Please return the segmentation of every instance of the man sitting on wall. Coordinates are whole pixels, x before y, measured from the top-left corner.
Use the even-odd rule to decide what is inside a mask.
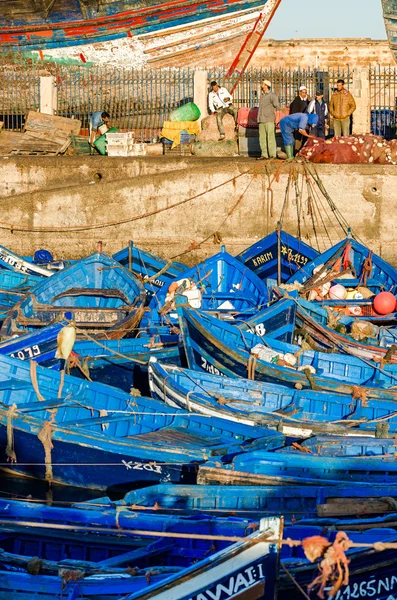
[[[231,114],[237,124],[237,109],[233,108],[232,104],[233,100],[231,95],[226,88],[220,87],[216,81],[211,81],[211,90],[208,97],[208,101],[209,109],[211,114],[216,114],[217,125],[220,134],[219,141],[225,140],[225,132],[223,124],[223,119],[226,114]]]

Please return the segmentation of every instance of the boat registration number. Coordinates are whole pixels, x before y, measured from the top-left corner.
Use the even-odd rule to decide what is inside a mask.
[[[143,463],[131,461],[128,461],[122,460],[122,464],[126,467],[127,470],[143,470],[156,473],[162,473],[162,467],[159,465],[152,464],[148,463]]]
[[[90,312],[91,311],[79,311],[74,312],[75,320],[78,322],[99,322],[112,323],[118,321],[119,315],[117,311],[106,312],[108,313],[94,311]]]
[[[11,357],[20,359],[21,360],[31,359],[36,356],[40,355],[41,353],[40,347],[38,345],[34,345],[31,347],[25,348],[16,352],[10,354]]]

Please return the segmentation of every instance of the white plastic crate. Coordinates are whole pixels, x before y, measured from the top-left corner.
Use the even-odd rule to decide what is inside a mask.
[[[112,146],[108,146],[107,148],[107,152],[108,156],[128,156],[129,154],[127,146],[114,145]]]
[[[132,132],[125,132],[121,133],[117,132],[115,133],[107,133],[106,136],[106,140],[109,146],[110,145],[122,145],[129,144],[134,142],[134,133]]]
[[[135,144],[128,143],[130,144],[125,144],[121,145],[117,144],[107,144],[107,150],[108,156],[142,156],[146,155],[146,144],[140,143]]]

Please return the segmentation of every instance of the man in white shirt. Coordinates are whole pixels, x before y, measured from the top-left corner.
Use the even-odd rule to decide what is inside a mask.
[[[217,124],[220,135],[219,141],[225,140],[225,133],[223,123],[224,114],[231,114],[234,118],[236,124],[237,116],[237,109],[233,108],[232,104],[233,100],[231,95],[226,88],[219,86],[216,81],[211,81],[211,90],[208,99],[209,109],[211,114],[216,114]]]

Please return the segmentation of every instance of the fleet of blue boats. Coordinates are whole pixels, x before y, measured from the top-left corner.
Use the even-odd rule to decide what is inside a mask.
[[[3,478],[23,478],[26,493],[22,499],[9,490],[0,497],[0,600],[96,600],[265,600],[298,598],[395,600],[397,592],[397,270],[350,235],[322,253],[279,228],[235,257],[222,250],[194,267],[165,260],[130,244],[112,257],[99,251],[81,260],[55,262],[47,250],[23,258],[0,245],[0,469]],[[53,500],[52,491],[73,488],[76,502]],[[34,496],[40,481],[47,489],[46,499]]]

